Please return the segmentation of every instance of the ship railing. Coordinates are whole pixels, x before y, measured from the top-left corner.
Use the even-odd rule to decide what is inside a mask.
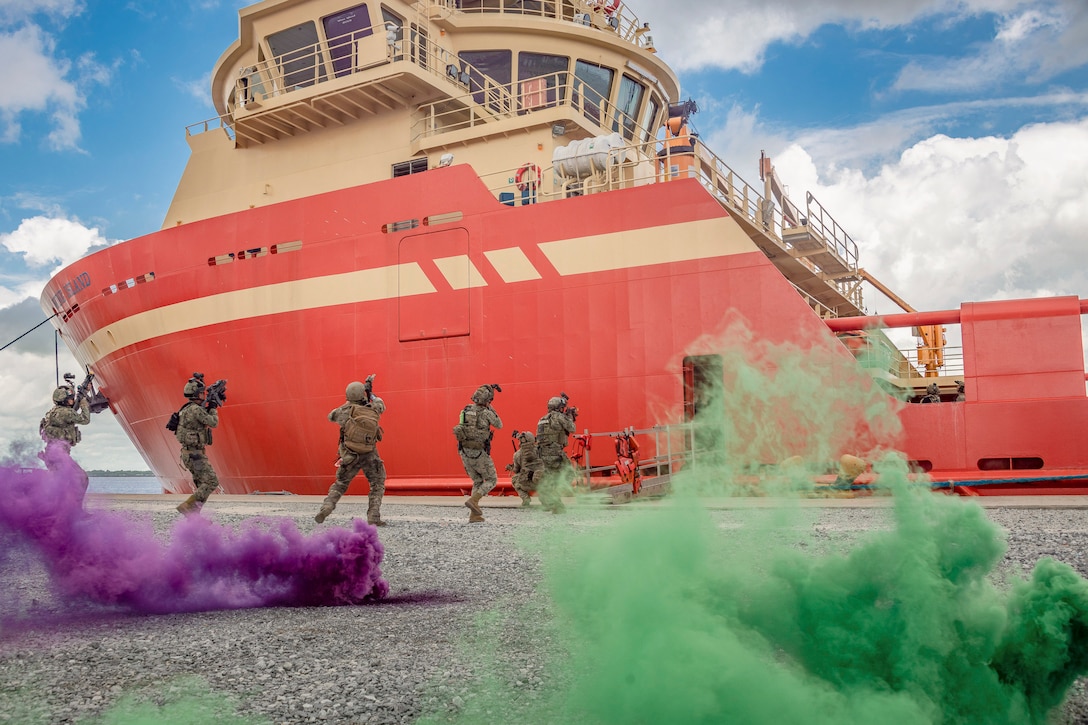
[[[922,377],[950,376],[962,376],[964,372],[964,358],[962,346],[953,346],[933,347],[919,344],[912,348],[903,348],[901,352]],[[935,361],[935,366],[930,362]]]
[[[962,346],[931,346],[919,341],[913,347],[902,346],[902,340],[895,342],[881,329],[838,332],[837,337],[852,354],[860,366],[875,377],[879,377],[903,388],[925,387],[920,381],[931,381],[935,378],[962,378],[964,371],[964,356]]]
[[[613,33],[625,41],[643,49],[653,49],[653,42],[648,23],[644,23],[628,9],[626,3],[603,0],[429,0],[429,6],[446,13],[483,14],[499,14],[521,16],[533,16],[571,23]]]
[[[574,86],[567,74],[554,74],[555,93],[544,97],[542,105],[546,107],[569,104],[582,114],[592,108],[592,119],[606,129],[623,129],[624,146],[609,149],[606,164],[596,164],[594,172],[575,176],[562,173],[554,165],[541,170],[541,181],[530,188],[517,188],[517,170],[504,170],[483,176],[485,185],[503,201],[514,206],[687,178],[697,179],[726,209],[746,219],[782,250],[835,290],[850,304],[849,314],[864,309],[859,273],[857,245],[812,196],[808,195],[805,216],[791,203],[786,214],[771,200],[766,198],[695,136],[659,139],[633,122],[626,126],[627,117],[585,85]],[[441,120],[436,117],[426,120],[434,125],[419,133],[437,133],[443,130]],[[841,311],[823,305],[834,316],[840,316]],[[461,125],[476,121],[460,120]]]
[[[573,115],[583,118],[606,133],[610,131],[618,133],[628,142],[638,138],[644,142],[654,138],[654,132],[641,126],[633,116],[614,104],[576,75],[563,71],[520,80],[518,84],[501,84],[472,72],[467,92],[453,99],[458,103],[451,104],[448,99],[426,104],[418,108],[410,136],[412,142],[442,134],[469,129],[504,118],[527,115],[551,109],[568,108]]]
[[[232,123],[232,118],[228,115],[221,115],[214,118],[209,119],[186,126],[185,131],[187,137],[201,134],[213,130],[217,130],[221,129],[233,140],[235,136],[235,132]]]
[[[343,77],[370,71],[379,66],[404,61],[411,62],[449,87],[452,95],[467,89],[478,104],[489,113],[510,114],[515,106],[508,87],[498,83],[476,68],[422,34],[412,31],[407,41],[403,37],[403,27],[388,32],[383,24],[376,24],[329,41],[320,41],[248,67],[239,75],[234,92],[235,105],[245,108],[259,108],[261,103],[273,97],[286,95]]]
[[[762,229],[767,237],[834,288],[857,309],[863,309],[862,292],[858,277],[857,246],[810,195],[808,200],[809,214],[818,224],[817,233],[804,236],[806,247],[794,232],[799,227],[793,219],[797,213],[791,203],[789,214],[785,214],[772,200],[765,197],[696,137],[681,137],[657,142],[655,181],[668,181],[679,178],[696,178],[727,209],[743,216]],[[686,145],[694,146],[694,151],[674,151]],[[810,245],[815,245],[822,254],[815,254]]]
[[[633,436],[639,444],[638,471],[648,492],[652,489],[655,494],[667,492],[665,486],[654,485],[654,480],[661,484],[667,484],[672,473],[691,463],[693,450],[692,423],[681,423],[655,426],[643,429],[636,429],[632,426],[619,431],[591,432],[587,429],[578,435],[587,441],[580,460],[572,463],[575,475],[575,489],[583,492],[605,490],[622,484],[617,466],[618,455],[615,448],[615,440],[622,435]],[[649,435],[653,439],[651,447],[647,445]],[[602,447],[604,439],[608,439],[608,446]]]
[[[807,292],[796,285],[791,283],[795,290],[820,317],[824,319],[838,317],[836,311]]]
[[[850,268],[856,271],[858,266],[858,248],[855,242],[815,198],[811,192],[806,192],[806,216],[800,220],[821,237],[825,242],[828,251],[834,254]]]

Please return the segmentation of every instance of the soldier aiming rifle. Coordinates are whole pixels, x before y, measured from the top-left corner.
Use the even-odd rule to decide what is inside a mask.
[[[166,427],[174,432],[181,445],[180,459],[183,466],[192,473],[195,492],[176,508],[182,514],[196,514],[218,486],[218,480],[205,451],[205,447],[212,444],[211,429],[218,426],[218,408],[225,402],[226,380],[220,379],[210,387],[205,386],[203,373],[195,372],[184,387],[183,393],[187,400],[186,404],[172,416]]]

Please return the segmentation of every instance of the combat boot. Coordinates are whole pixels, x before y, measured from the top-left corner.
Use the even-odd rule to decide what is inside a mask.
[[[481,497],[480,494],[474,494],[463,504],[470,509],[470,515],[469,522],[472,523],[485,521],[481,509],[478,504]]]
[[[198,501],[195,493],[188,497],[185,501],[178,505],[176,510],[180,513],[185,515],[194,514],[198,514],[201,508],[202,503]]]
[[[367,523],[374,526],[384,526],[387,524],[380,518],[380,500],[377,500],[376,497],[371,497],[368,502],[367,519]]]
[[[521,499],[521,507],[527,507],[531,506],[531,498],[529,494],[519,491],[519,496]]]
[[[335,504],[328,503],[324,503],[318,513],[315,517],[315,521],[320,524],[332,513],[335,508]]]

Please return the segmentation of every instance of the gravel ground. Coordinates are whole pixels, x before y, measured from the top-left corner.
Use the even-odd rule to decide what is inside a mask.
[[[226,709],[249,722],[413,723],[423,712],[456,712],[472,695],[479,662],[470,644],[481,615],[524,603],[536,608],[548,603],[532,596],[540,578],[541,562],[523,546],[526,535],[547,526],[594,527],[623,516],[634,506],[659,506],[667,503],[578,508],[562,519],[534,510],[518,510],[515,499],[488,499],[487,524],[469,526],[460,500],[388,499],[382,513],[391,524],[379,533],[385,548],[383,571],[392,591],[382,603],[348,607],[262,609],[153,616],[56,609],[40,568],[18,573],[0,571],[0,585],[16,593],[27,609],[15,613],[17,623],[0,631],[0,707],[0,723],[90,723],[127,694],[153,698],[207,684]],[[1088,578],[1088,500],[1072,496],[1065,499],[983,499],[988,517],[1009,531],[1005,567],[1027,571],[1044,555],[1066,562]],[[887,524],[886,501],[806,501],[813,542],[834,546]],[[548,690],[539,629],[530,621],[504,619],[486,631],[490,641],[516,654],[521,665],[507,672],[511,685],[527,698]],[[221,523],[234,525],[253,515],[289,516],[306,532],[314,528],[315,497],[262,498],[218,496],[206,508]],[[129,510],[154,519],[156,530],[166,535],[178,496],[94,496],[88,506]],[[1088,722],[1088,695],[1081,679],[1054,720],[1057,724]],[[724,503],[711,513],[723,528],[742,526],[749,508],[768,505],[758,500]],[[365,515],[365,497],[348,497],[324,526],[345,523],[351,515]]]

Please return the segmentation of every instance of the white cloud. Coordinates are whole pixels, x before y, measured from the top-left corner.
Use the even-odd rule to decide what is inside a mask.
[[[1088,268],[1083,263],[1083,229],[1088,228],[1088,177],[1084,176],[1082,159],[1088,154],[1088,119],[1079,122],[1038,124],[1023,128],[1008,138],[993,137],[958,139],[937,135],[916,143],[873,175],[846,167],[831,167],[822,174],[806,150],[795,144],[774,159],[781,175],[801,188],[811,190],[860,245],[861,264],[918,309],[947,309],[968,301],[1064,294],[1088,295]],[[874,292],[870,297],[884,313],[898,311]]]
[[[83,11],[85,6],[83,0],[0,0],[0,23],[11,24],[23,21],[38,14],[46,15],[58,19],[69,18],[79,14]]]
[[[973,55],[951,59],[938,57],[912,61],[903,68],[893,85],[894,90],[916,90],[945,93],[958,91],[987,89],[1009,81],[1043,82],[1063,71],[1088,63],[1088,6],[1081,0],[1064,0],[1016,11],[1000,17],[993,41],[980,47]]]
[[[97,228],[87,228],[78,222],[63,218],[36,216],[22,221],[17,229],[10,233],[0,234],[0,244],[12,252],[22,254],[27,264],[34,268],[57,263],[61,266],[74,262],[93,248],[109,244],[108,240],[101,236]]]
[[[50,147],[57,150],[78,150],[81,136],[78,115],[86,106],[85,92],[94,84],[108,84],[116,68],[102,65],[90,53],[80,57],[75,64],[57,53],[55,38],[29,19],[39,13],[68,19],[83,11],[82,3],[65,0],[0,0],[0,63],[5,70],[5,80],[0,90],[0,141],[12,144],[21,138],[20,117],[27,113],[44,113],[50,116],[54,125],[46,140]]]
[[[943,19],[945,27],[954,28],[959,21],[982,14],[997,14],[999,27],[993,39],[965,57],[953,59],[935,58],[910,63],[897,82],[898,89],[946,90],[966,87],[979,88],[990,87],[1017,74],[1030,73],[1037,82],[1088,61],[1088,4],[1081,0],[862,0],[727,0],[711,3],[700,0],[644,0],[631,8],[644,21],[650,21],[657,50],[678,71],[715,67],[755,73],[763,63],[766,50],[774,43],[802,43],[823,25],[840,25],[852,31],[903,28],[928,19]]]

